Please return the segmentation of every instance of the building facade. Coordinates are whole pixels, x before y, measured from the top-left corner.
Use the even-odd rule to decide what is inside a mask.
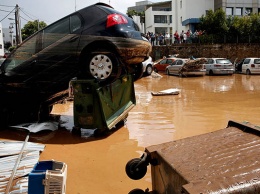
[[[206,14],[207,10],[214,9],[214,0],[171,0],[173,1],[168,1],[157,3],[151,5],[147,5],[147,8],[145,12],[145,24],[146,32],[150,32],[159,33],[165,34],[167,32],[172,34],[176,31],[181,32],[182,30],[187,31],[189,28],[193,33],[196,29],[199,22],[199,18],[204,14]]]
[[[0,58],[4,56],[4,48],[3,33],[2,25],[0,22]]]
[[[225,11],[227,15],[238,16],[243,16],[251,14],[256,14],[260,13],[260,0],[214,0],[214,8],[215,10],[221,8]]]
[[[141,10],[145,9],[145,25],[143,31],[145,33],[152,32],[158,34],[162,33],[163,35],[167,32],[172,35],[176,30],[180,33],[182,30],[186,31],[189,29],[193,32],[198,29],[198,24],[202,15],[206,15],[208,10],[216,10],[221,8],[225,11],[227,16],[242,16],[252,14],[256,14],[260,13],[260,0],[173,0],[156,3],[151,3],[147,1],[141,1],[140,4],[137,1],[136,5],[143,5]],[[135,8],[131,7],[133,9]]]

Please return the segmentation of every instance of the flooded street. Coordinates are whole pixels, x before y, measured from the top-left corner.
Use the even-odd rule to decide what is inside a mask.
[[[161,74],[162,78],[155,78],[151,76],[145,77],[135,82],[136,105],[130,112],[124,127],[114,131],[103,137],[97,138],[92,137],[88,138],[82,138],[71,133],[73,125],[73,102],[70,101],[65,104],[55,106],[52,113],[54,114],[61,115],[61,127],[58,131],[46,134],[34,134],[30,137],[30,141],[42,143],[46,145],[45,150],[41,153],[40,160],[48,160],[52,159],[65,162],[68,166],[67,183],[67,190],[66,194],[95,194],[99,193],[106,194],[125,194],[135,188],[152,189],[151,176],[150,167],[144,179],[136,181],[129,179],[125,172],[125,165],[130,159],[139,158],[147,146],[154,145],[187,137],[206,133],[221,129],[226,127],[229,120],[233,120],[239,122],[248,121],[255,125],[260,125],[260,108],[259,104],[260,92],[260,76],[251,76],[236,74],[229,76],[215,76],[193,77],[183,78]],[[24,140],[26,134],[19,131],[11,131],[4,130],[0,132],[0,137],[4,139],[20,140]],[[152,96],[151,91],[156,92],[176,87],[181,92],[177,95]]]

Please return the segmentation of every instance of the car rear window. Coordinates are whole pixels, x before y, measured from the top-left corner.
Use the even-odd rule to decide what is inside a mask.
[[[254,63],[256,64],[260,64],[260,59],[254,59]]]
[[[230,60],[226,59],[218,59],[217,58],[216,63],[221,64],[226,64],[231,63]]]

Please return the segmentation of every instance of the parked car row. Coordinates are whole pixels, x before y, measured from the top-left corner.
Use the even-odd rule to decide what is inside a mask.
[[[208,76],[217,75],[231,75],[235,73],[240,73],[249,75],[252,74],[260,74],[260,58],[245,58],[240,61],[241,62],[235,63],[233,64],[229,59],[225,58],[205,58],[207,62],[203,63],[203,69],[205,70],[200,70],[200,72],[196,72],[192,71],[186,72],[186,75],[210,75]],[[191,60],[171,56],[166,58],[165,57],[154,62],[153,69],[156,72],[162,71],[169,75],[181,75],[180,69],[184,66],[186,62]]]

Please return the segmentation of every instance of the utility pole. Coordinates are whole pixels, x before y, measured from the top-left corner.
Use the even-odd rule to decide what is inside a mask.
[[[22,41],[21,34],[21,29],[20,18],[19,11],[19,7],[16,3],[15,12],[15,17],[16,33],[16,43],[17,47]]]

